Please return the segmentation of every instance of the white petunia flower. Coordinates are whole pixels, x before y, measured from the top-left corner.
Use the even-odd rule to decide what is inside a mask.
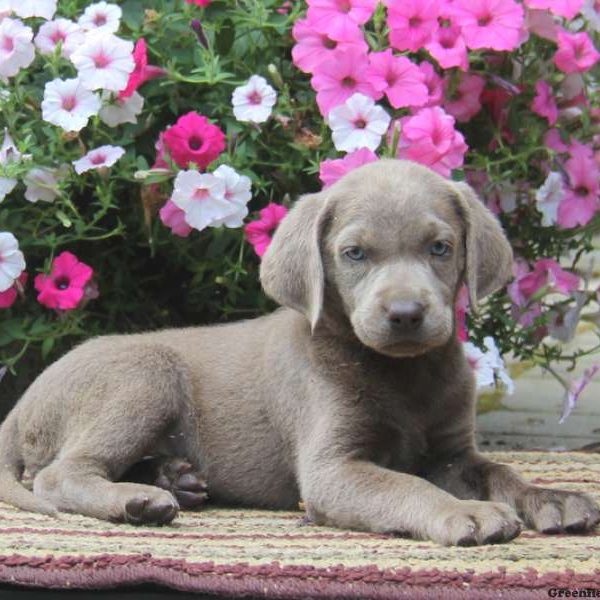
[[[144,104],[144,99],[138,92],[134,92],[130,97],[122,99],[118,98],[112,98],[110,93],[106,91],[102,93],[102,100],[105,103],[100,110],[99,115],[102,121],[110,127],[115,127],[124,123],[137,123],[137,116],[142,112]]]
[[[0,0],[0,21],[5,18],[3,17],[9,16],[13,12],[11,0]]]
[[[39,201],[52,202],[60,195],[59,188],[59,182],[61,177],[65,175],[65,169],[52,169],[44,167],[37,167],[30,170],[22,180],[26,186],[25,197],[29,202],[35,203]]]
[[[0,21],[0,78],[4,80],[15,75],[23,68],[27,67],[33,62],[35,55],[35,48],[32,42],[33,32],[31,28],[24,25],[19,19],[5,18]]]
[[[101,105],[98,95],[90,91],[83,86],[78,78],[66,80],[56,79],[46,84],[42,105],[42,116],[44,120],[60,127],[66,131],[79,131],[86,126],[90,118],[99,112]]]
[[[105,145],[88,152],[85,156],[73,162],[76,173],[81,174],[92,169],[107,168],[113,166],[125,153],[124,148],[117,146]]]
[[[0,232],[0,293],[9,290],[24,270],[26,266],[23,253],[19,249],[18,242],[12,233],[6,232]]]
[[[84,87],[91,90],[102,89],[113,91],[121,91],[126,87],[131,73],[134,69],[135,65],[133,57],[133,43],[122,39],[108,33],[94,33],[87,34],[85,42],[75,50],[71,56],[71,60],[77,69],[79,77]]]
[[[225,198],[226,186],[224,179],[208,173],[202,174],[195,170],[179,171],[174,183],[174,189],[171,201],[184,212],[184,218],[186,223],[199,231],[221,222],[225,218],[234,214],[238,207],[230,202]]]
[[[217,177],[221,178],[225,184],[225,199],[235,205],[236,209],[232,214],[219,220],[214,222],[212,226],[217,226],[224,225],[230,228],[242,227],[243,220],[248,214],[247,204],[252,197],[251,190],[251,181],[249,177],[239,174],[231,167],[227,165],[221,165],[212,173]]]
[[[11,163],[19,162],[23,156],[17,149],[7,129],[5,129],[3,142],[0,148],[0,167],[3,167]],[[13,190],[17,183],[16,178],[4,177],[0,177],[0,203]],[[0,168],[0,173],[3,169]]]
[[[14,189],[17,183],[17,180],[13,178],[0,177],[0,204],[4,200],[7,195]]]
[[[110,4],[104,1],[89,5],[79,19],[78,22],[82,29],[89,31],[100,31],[108,33],[114,33],[119,29],[122,12],[121,8],[115,4]]]
[[[16,15],[22,18],[39,17],[43,18],[47,20],[52,19],[57,9],[57,0],[12,0],[11,3],[12,9]]]
[[[253,74],[245,85],[235,88],[232,97],[233,111],[235,116],[238,121],[259,123],[266,121],[269,117],[276,102],[277,98],[276,92],[267,82],[263,77]]]
[[[61,44],[61,55],[68,59],[74,51],[85,41],[85,34],[77,24],[67,19],[59,18],[51,21],[48,21],[41,26],[34,40],[36,46],[42,54],[52,54],[59,43]]]
[[[332,139],[337,150],[349,152],[363,148],[368,148],[374,152],[381,143],[381,139],[387,130],[391,119],[387,112],[370,98],[360,93],[356,93],[343,104],[338,106],[331,110],[328,116],[328,122],[332,130]]]
[[[585,1],[581,10],[581,14],[584,16],[587,21],[590,28],[595,31],[600,33],[600,2],[597,0],[585,0]]]
[[[535,195],[536,201],[536,209],[543,215],[542,220],[542,225],[547,226],[551,226],[557,224],[557,214],[559,205],[565,194],[562,177],[560,173],[556,172],[550,172],[542,186],[537,190]]]
[[[472,343],[468,342],[463,343],[463,347],[467,360],[474,371],[477,389],[488,387],[495,387],[498,380],[503,383],[508,394],[514,393],[514,383],[508,374],[503,360],[492,337],[489,336],[483,339],[486,349],[485,353]]]

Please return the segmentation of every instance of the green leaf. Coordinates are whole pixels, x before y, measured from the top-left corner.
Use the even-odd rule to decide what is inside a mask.
[[[133,31],[136,31],[140,29],[142,25],[144,17],[144,3],[140,0],[127,0],[122,4],[123,20],[127,27]]]
[[[72,222],[68,216],[61,210],[57,210],[55,214],[58,219],[65,228],[69,228],[72,226]]]
[[[218,54],[222,56],[226,56],[232,48],[235,37],[235,28],[232,20],[228,18],[223,21],[223,24],[215,40],[215,47]]]
[[[41,355],[43,360],[46,360],[48,356],[51,352],[53,348],[55,343],[55,339],[53,337],[49,337],[44,339],[42,343],[41,350]]]

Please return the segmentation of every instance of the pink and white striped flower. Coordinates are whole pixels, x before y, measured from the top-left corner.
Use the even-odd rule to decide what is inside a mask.
[[[114,33],[119,29],[122,12],[121,8],[117,5],[102,1],[89,5],[79,19],[78,22],[81,28],[86,31],[99,31],[107,33]]]
[[[192,227],[200,231],[207,227],[222,223],[224,219],[236,213],[237,207],[227,200],[225,196],[226,190],[226,184],[223,178],[210,173],[200,173],[195,170],[179,171],[174,183],[174,189],[171,201],[185,213],[185,222]]]
[[[21,69],[27,67],[33,62],[35,55],[35,48],[32,42],[33,32],[31,28],[25,25],[19,19],[5,18],[0,21],[0,79],[5,80],[16,75]]]
[[[135,65],[133,57],[133,43],[108,33],[96,32],[87,35],[85,42],[71,55],[71,60],[77,69],[79,78],[83,86],[91,90],[103,89],[111,91],[120,91],[126,87],[131,73],[134,69]]]
[[[380,144],[382,136],[386,133],[391,119],[388,113],[381,107],[375,104],[374,100],[360,93],[356,93],[343,104],[332,109],[327,119],[332,130],[332,139],[337,150],[349,152],[362,148],[366,148],[375,151]]]
[[[39,17],[43,18],[47,20],[52,19],[56,11],[57,5],[57,0],[11,0],[10,3],[12,9],[16,15],[22,18]]]
[[[0,292],[4,292],[11,288],[24,270],[26,265],[23,254],[19,249],[19,245],[17,240],[13,234],[9,232],[0,232]]]
[[[59,18],[42,24],[34,40],[35,45],[42,54],[52,54],[55,50],[58,44],[61,44],[61,55],[68,59],[74,51],[85,41],[85,35],[79,26],[72,21],[63,18]]]
[[[88,152],[85,156],[73,162],[75,170],[79,175],[90,170],[112,167],[125,153],[124,148],[117,146],[105,145]]]
[[[245,85],[235,88],[232,97],[233,110],[235,118],[239,121],[261,123],[268,119],[277,100],[277,95],[275,91],[267,82],[263,77],[253,74]]]
[[[142,112],[144,104],[144,99],[138,92],[134,92],[131,96],[124,98],[116,97],[112,98],[110,92],[105,91],[102,95],[103,105],[99,112],[100,119],[110,127],[115,127],[124,123],[137,123],[137,116]]]
[[[83,87],[79,78],[66,80],[56,79],[46,84],[42,104],[42,118],[46,121],[58,126],[68,132],[79,131],[86,126],[90,118],[98,114],[101,104],[98,95]]]
[[[222,179],[225,184],[225,191],[224,195],[226,200],[235,206],[235,210],[229,215],[215,221],[211,226],[215,226],[223,225],[229,228],[233,228],[242,227],[244,218],[248,215],[247,204],[250,200],[252,196],[251,191],[251,182],[250,178],[244,175],[240,174],[231,167],[227,165],[221,165],[213,172],[214,176]]]

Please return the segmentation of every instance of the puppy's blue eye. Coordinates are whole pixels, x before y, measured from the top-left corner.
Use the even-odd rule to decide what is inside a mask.
[[[430,249],[430,253],[435,256],[443,256],[447,255],[450,251],[450,246],[448,243],[441,241],[437,241],[431,245]]]
[[[359,247],[350,247],[344,251],[344,255],[354,261],[360,261],[366,258],[365,252]]]

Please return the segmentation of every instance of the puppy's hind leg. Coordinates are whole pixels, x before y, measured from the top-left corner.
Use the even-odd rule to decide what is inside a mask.
[[[102,397],[96,398],[99,408],[83,429],[71,431],[55,460],[35,475],[33,487],[35,494],[50,501],[61,511],[72,512],[107,520],[135,523],[168,523],[176,516],[179,506],[171,492],[152,485],[118,481],[129,468],[165,442],[171,432],[182,429],[191,437],[195,420],[191,407],[191,387],[187,373],[178,355],[170,350],[159,347],[131,348],[116,373],[106,374],[110,378],[102,388]],[[189,440],[193,449],[194,440]]]

